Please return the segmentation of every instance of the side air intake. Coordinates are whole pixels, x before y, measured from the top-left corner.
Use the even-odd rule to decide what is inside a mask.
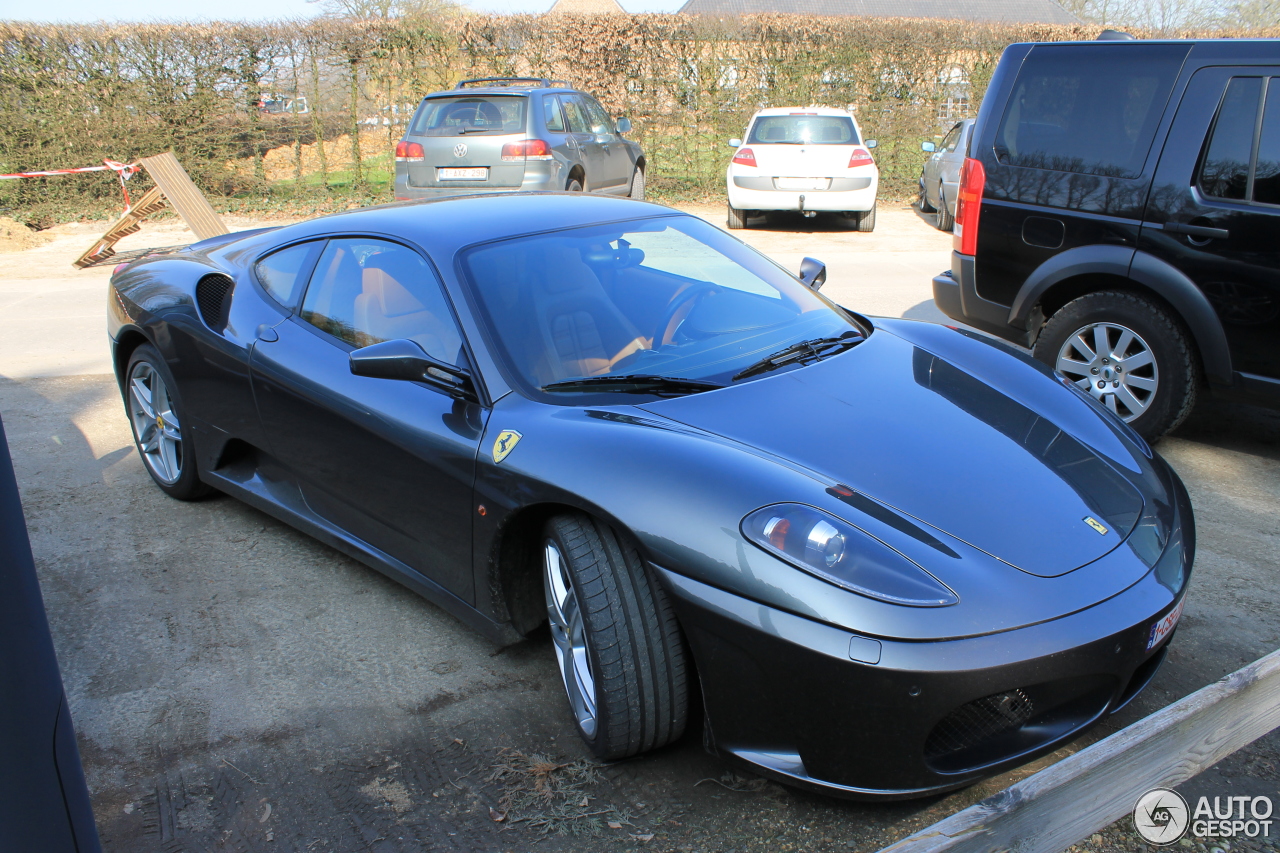
[[[234,287],[234,281],[228,276],[221,273],[212,273],[200,279],[196,287],[196,300],[199,313],[205,324],[216,331],[222,331],[226,326],[228,298]]]

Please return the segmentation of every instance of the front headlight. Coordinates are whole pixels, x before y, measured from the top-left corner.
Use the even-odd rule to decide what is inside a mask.
[[[857,593],[895,604],[923,607],[955,605],[959,599],[950,589],[908,558],[851,524],[820,510],[805,505],[786,503],[760,508],[742,519],[741,530],[747,539],[766,551],[817,577]]]

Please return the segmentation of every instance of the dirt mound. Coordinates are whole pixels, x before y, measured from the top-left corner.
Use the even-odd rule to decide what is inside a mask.
[[[0,216],[0,253],[9,252],[18,252],[37,247],[46,243],[51,239],[49,235],[34,231],[18,221]]]

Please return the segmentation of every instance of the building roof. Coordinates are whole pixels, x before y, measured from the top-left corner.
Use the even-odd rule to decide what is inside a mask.
[[[626,14],[624,10],[616,0],[557,0],[547,14],[570,14],[579,15],[602,14]]]
[[[845,16],[955,19],[986,22],[1076,24],[1081,23],[1079,19],[1052,0],[687,0],[679,13],[731,17],[743,15],[789,13],[813,16]]]

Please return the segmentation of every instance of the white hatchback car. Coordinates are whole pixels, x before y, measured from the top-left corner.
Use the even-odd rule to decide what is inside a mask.
[[[790,210],[812,216],[819,212],[836,212],[854,220],[858,231],[870,232],[874,229],[879,172],[869,149],[876,147],[876,140],[864,140],[853,114],[839,109],[811,107],[768,108],[755,113],[748,126],[745,140],[731,139],[728,144],[737,150],[727,170],[728,224],[732,230],[746,227],[748,216],[755,212]]]

